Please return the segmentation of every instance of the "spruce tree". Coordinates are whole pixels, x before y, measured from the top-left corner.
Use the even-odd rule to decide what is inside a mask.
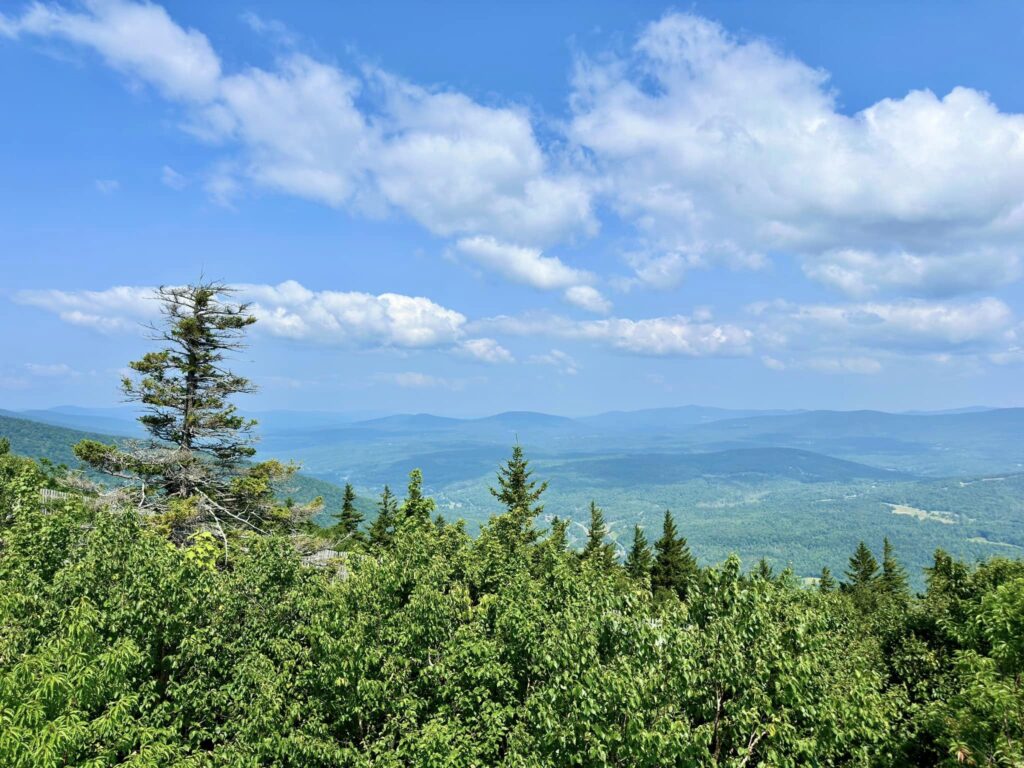
[[[295,471],[276,462],[248,463],[255,452],[251,431],[256,422],[238,415],[232,397],[256,391],[250,381],[225,367],[226,356],[243,348],[244,333],[256,321],[247,304],[229,301],[234,290],[220,283],[202,283],[180,287],[160,287],[155,296],[162,310],[162,323],[150,327],[152,339],[162,346],[128,365],[136,375],[123,377],[122,390],[127,400],[141,404],[145,412],[139,419],[152,439],[117,447],[86,439],[75,446],[75,455],[96,470],[136,484],[141,491],[132,503],[155,512],[174,511],[172,536],[192,530],[197,524],[209,524],[223,536],[225,527],[257,528],[288,518],[289,511],[274,501],[273,485]]]
[[[648,544],[646,537],[641,526],[637,525],[634,528],[634,535],[632,544],[625,561],[625,569],[630,577],[637,580],[647,579],[650,575],[653,562],[653,556]]]
[[[520,445],[516,443],[513,447],[511,456],[504,465],[499,468],[497,475],[498,488],[489,488],[491,495],[498,499],[505,507],[508,518],[503,525],[507,535],[525,544],[531,544],[537,541],[539,534],[533,523],[535,517],[543,511],[543,505],[537,502],[547,488],[547,482],[538,483],[531,479],[532,471]]]
[[[552,519],[550,532],[547,541],[552,549],[557,552],[562,553],[566,552],[568,548],[568,541],[567,532],[570,522],[569,520],[563,520],[556,516]]]
[[[334,533],[341,538],[356,538],[359,533],[359,527],[365,517],[355,507],[356,494],[351,484],[345,483],[342,507],[340,512],[335,515],[337,521],[334,527]]]
[[[883,551],[882,574],[880,578],[880,585],[885,593],[897,599],[906,599],[910,596],[907,572],[895,556],[894,549],[886,536],[883,540]]]
[[[878,577],[878,563],[865,542],[860,541],[853,555],[849,560],[849,568],[846,572],[846,587],[851,590],[861,590],[871,588]]]
[[[601,569],[609,570],[615,563],[615,546],[606,540],[609,530],[604,517],[603,510],[592,500],[590,506],[590,524],[588,528],[588,538],[582,553],[582,559],[594,561]]]
[[[685,538],[678,535],[675,522],[670,511],[666,510],[663,523],[663,533],[655,544],[656,555],[651,574],[651,585],[654,593],[672,592],[681,599],[685,599],[688,589],[698,570],[695,559],[690,552]]]
[[[774,569],[764,556],[759,561],[753,572],[754,577],[762,580],[769,581],[774,578]]]
[[[387,547],[392,543],[399,512],[397,500],[387,485],[385,485],[378,504],[378,513],[368,530],[368,537],[371,545],[379,547]]]
[[[821,575],[818,582],[818,590],[823,593],[829,593],[834,591],[836,587],[836,583],[829,568],[826,566],[822,568]]]
[[[431,514],[436,508],[435,501],[431,498],[423,496],[422,491],[423,476],[421,470],[417,468],[410,472],[406,498],[401,509],[405,519],[425,523],[430,522]]]
[[[531,518],[543,512],[543,505],[536,503],[548,486],[546,482],[538,483],[530,479],[533,472],[529,469],[529,462],[525,458],[522,448],[517,442],[513,447],[511,456],[504,466],[500,467],[497,476],[498,488],[490,487],[490,493],[505,505],[507,512],[527,512]]]

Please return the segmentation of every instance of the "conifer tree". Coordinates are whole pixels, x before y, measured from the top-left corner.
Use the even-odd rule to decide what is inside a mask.
[[[335,517],[337,521],[333,532],[341,538],[350,538],[357,537],[359,533],[359,525],[363,522],[364,516],[355,507],[356,496],[353,487],[350,483],[346,483],[344,490],[342,509]]]
[[[675,522],[670,511],[666,510],[664,518],[662,535],[655,544],[656,555],[651,575],[652,589],[656,595],[663,592],[673,592],[683,600],[698,570],[695,558],[690,552],[685,538],[678,535]]]
[[[197,523],[210,523],[224,536],[224,527],[257,528],[290,517],[291,510],[274,502],[273,485],[295,471],[277,462],[247,463],[255,453],[251,431],[256,422],[238,415],[232,397],[256,391],[250,381],[225,368],[226,355],[242,349],[245,330],[256,321],[247,304],[230,302],[233,289],[219,283],[202,283],[180,287],[160,287],[154,297],[161,304],[162,322],[149,328],[160,347],[128,365],[138,375],[123,377],[122,390],[127,400],[141,404],[146,411],[139,419],[152,439],[120,446],[85,440],[75,446],[76,455],[96,470],[137,484],[140,490],[136,505],[161,513],[173,508],[173,534],[190,531]]]
[[[410,472],[406,498],[401,508],[405,519],[409,519],[425,523],[429,522],[431,518],[431,513],[435,510],[436,506],[434,499],[423,496],[422,491],[423,476],[421,470],[417,468]]]
[[[883,540],[883,552],[882,573],[880,579],[880,585],[885,593],[897,599],[906,599],[910,596],[907,572],[895,556],[894,549],[886,536]]]
[[[371,544],[380,547],[387,547],[392,543],[398,516],[398,503],[389,486],[385,485],[378,504],[378,513],[368,530],[368,537]]]
[[[836,582],[829,569],[826,565],[822,570],[818,585],[818,590],[823,593],[829,593],[834,591],[836,587]]]
[[[498,488],[490,487],[490,493],[505,505],[507,512],[523,511],[528,513],[531,518],[543,512],[543,505],[536,503],[548,486],[547,482],[538,483],[530,479],[533,472],[529,469],[529,462],[525,457],[521,446],[517,442],[513,447],[511,458],[499,470],[497,476]]]
[[[588,538],[582,553],[582,559],[595,561],[604,570],[610,569],[615,563],[615,546],[606,540],[609,530],[604,517],[603,510],[592,500],[590,506],[590,524],[588,528]]]
[[[570,522],[569,520],[563,520],[556,516],[552,519],[550,532],[547,540],[554,551],[562,553],[567,551],[568,547],[568,543],[567,532]]]
[[[774,569],[764,556],[759,561],[753,572],[754,576],[762,580],[769,581],[774,578]]]
[[[634,535],[632,544],[625,561],[625,568],[630,577],[637,580],[649,578],[653,562],[653,556],[648,544],[646,537],[641,526],[637,525],[634,528]]]
[[[878,563],[865,542],[860,541],[853,555],[849,560],[849,569],[846,573],[847,580],[846,587],[851,590],[867,589],[873,586],[878,576]]]
[[[531,544],[536,542],[539,534],[533,524],[534,518],[543,511],[543,505],[537,502],[547,488],[547,482],[538,483],[531,479],[532,471],[520,445],[516,443],[513,447],[511,456],[504,465],[500,467],[497,476],[498,488],[489,488],[490,493],[504,505],[509,519],[504,523],[508,534],[524,543]]]

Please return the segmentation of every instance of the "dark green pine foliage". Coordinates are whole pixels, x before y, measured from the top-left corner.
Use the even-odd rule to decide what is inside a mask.
[[[368,538],[371,545],[378,547],[387,547],[392,544],[398,519],[399,509],[397,499],[391,491],[389,486],[385,485],[378,504],[378,514],[368,529]]]
[[[582,553],[582,559],[593,561],[602,569],[609,570],[615,565],[616,558],[614,545],[606,540],[609,529],[604,517],[603,510],[591,500],[590,509],[590,523],[588,529],[588,538]]]
[[[337,521],[332,531],[338,538],[349,539],[357,538],[359,534],[359,527],[365,517],[355,507],[356,494],[351,484],[346,482],[344,490],[342,509],[335,517]]]
[[[895,556],[894,549],[886,536],[883,541],[883,553],[882,572],[879,583],[884,593],[899,600],[907,600],[910,595],[907,572]]]
[[[878,576],[879,565],[865,542],[860,541],[853,555],[849,560],[849,568],[846,573],[846,587],[851,590],[864,590],[873,587]]]
[[[543,505],[537,502],[547,488],[547,482],[538,483],[531,479],[532,472],[529,468],[529,461],[525,459],[522,447],[517,443],[513,446],[511,458],[499,469],[497,476],[498,487],[489,489],[490,493],[503,504],[513,526],[524,543],[534,543],[540,535],[533,525],[533,519],[543,511]]]
[[[818,582],[818,590],[823,593],[830,593],[835,591],[837,584],[829,568],[826,566],[822,568],[821,575]]]
[[[762,580],[769,581],[774,578],[774,570],[771,564],[767,560],[765,557],[761,557],[752,573],[754,577]]]
[[[562,554],[568,550],[568,541],[567,532],[570,522],[569,520],[563,520],[556,516],[552,519],[550,532],[547,541],[551,549]]]
[[[645,535],[641,526],[637,525],[634,529],[633,541],[624,563],[628,575],[635,580],[649,579],[653,562],[653,556]]]
[[[670,511],[666,510],[663,523],[663,533],[655,544],[655,558],[651,574],[651,586],[655,596],[673,593],[681,599],[685,599],[688,590],[698,572],[697,563],[690,551],[686,539],[678,534],[675,522]]]
[[[402,512],[405,519],[425,523],[429,523],[431,519],[431,514],[436,508],[435,502],[432,498],[424,497],[422,491],[423,476],[421,469],[415,469],[410,472],[406,499],[402,506]]]

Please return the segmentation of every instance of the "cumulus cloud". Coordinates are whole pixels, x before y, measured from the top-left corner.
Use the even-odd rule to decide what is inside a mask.
[[[477,338],[464,341],[457,347],[457,351],[461,354],[479,361],[493,364],[514,362],[515,358],[510,351],[491,338]]]
[[[147,3],[133,3],[114,0],[91,0],[82,12],[75,12],[56,5],[31,3],[19,18],[0,15],[0,33],[10,37],[28,35],[58,38],[93,49],[113,68],[152,84],[168,97],[191,102],[204,102],[216,97],[221,73],[220,61],[205,35],[195,30],[183,28],[174,22],[162,7]]]
[[[529,112],[517,106],[484,106],[457,92],[422,88],[375,68],[351,73],[298,52],[286,51],[271,70],[253,67],[225,73],[221,60],[203,33],[179,26],[161,6],[118,0],[94,0],[77,13],[59,6],[30,5],[20,16],[0,16],[0,32],[6,36],[58,38],[96,51],[113,67],[151,85],[186,108],[187,129],[203,141],[242,148],[244,159],[234,174],[216,173],[208,188],[219,202],[231,201],[243,181],[326,204],[379,214],[395,207],[434,233],[444,236],[489,236],[536,245],[597,228],[589,182],[584,176],[554,161],[536,136]],[[248,14],[248,25],[267,32],[268,22]]]
[[[621,351],[638,355],[703,357],[722,356],[745,356],[750,354],[754,337],[750,330],[732,324],[703,322],[681,315],[643,319],[611,318],[597,320],[577,321],[554,315],[515,317],[503,316],[480,321],[472,325],[476,328],[497,330],[516,335],[545,336],[594,342]]]
[[[64,321],[74,325],[88,327],[106,333],[137,329],[143,323],[155,319],[159,314],[159,305],[154,299],[153,288],[119,286],[99,291],[23,290],[16,293],[14,299],[19,303],[40,308],[56,314]]]
[[[636,224],[647,254],[634,265],[640,280],[656,285],[676,284],[688,268],[716,263],[757,266],[771,250],[800,253],[808,276],[858,296],[889,290],[931,295],[954,294],[998,284],[1020,277],[1019,239],[1024,227],[1024,115],[1002,113],[983,92],[958,87],[942,98],[924,90],[881,101],[851,116],[839,111],[827,74],[779,51],[762,40],[739,40],[715,23],[693,15],[672,13],[645,28],[628,57],[580,61],[573,83],[571,137],[591,153],[617,211]]]
[[[582,309],[599,314],[606,314],[612,310],[612,304],[595,288],[588,285],[576,285],[565,290],[564,297],[566,301]]]
[[[558,369],[560,373],[567,375],[576,375],[579,370],[579,365],[570,355],[558,349],[551,349],[548,353],[531,356],[528,360],[529,363],[541,365],[546,365],[554,367]]]
[[[912,300],[888,303],[874,302],[833,305],[794,305],[784,302],[755,305],[750,309],[776,331],[781,343],[804,348],[828,344],[832,346],[853,346],[911,353],[944,352],[973,352],[1005,345],[1016,338],[1014,314],[1005,303],[992,297],[973,301],[948,302]]]
[[[410,349],[454,346],[462,341],[467,318],[426,298],[390,293],[375,295],[359,292],[311,291],[294,280],[275,285],[239,284],[237,298],[251,303],[251,310],[258,319],[257,332],[290,339],[356,346]],[[53,312],[66,322],[108,332],[138,330],[141,323],[154,320],[159,314],[159,303],[154,300],[154,289],[147,287],[117,287],[101,291],[21,291],[14,296],[16,301]]]
[[[502,242],[488,236],[475,236],[461,239],[456,244],[458,251],[491,271],[497,272],[512,281],[542,290],[564,290],[563,297],[567,302],[587,311],[602,314],[610,312],[611,304],[596,288],[589,284],[596,279],[592,273],[568,266],[558,258],[544,255],[540,249],[520,246]]]

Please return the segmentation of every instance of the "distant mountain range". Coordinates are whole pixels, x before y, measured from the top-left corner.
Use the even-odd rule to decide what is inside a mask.
[[[825,562],[838,573],[859,539],[870,540],[876,548],[887,534],[916,569],[927,564],[936,546],[966,557],[1024,553],[1024,409],[974,408],[935,413],[887,413],[875,411],[755,411],[682,406],[572,418],[533,412],[507,412],[480,418],[456,418],[433,415],[270,411],[251,414],[260,420],[257,457],[299,461],[303,474],[285,491],[299,502],[322,494],[328,502],[323,522],[340,506],[340,486],[349,481],[356,487],[359,508],[372,520],[376,497],[386,483],[401,496],[410,469],[422,468],[426,487],[448,519],[465,518],[471,532],[499,509],[488,489],[516,440],[524,446],[536,479],[551,482],[544,496],[545,514],[572,518],[571,538],[579,542],[591,499],[605,507],[613,538],[628,536],[634,524],[646,526],[649,540],[656,537],[664,508],[675,510],[696,553],[710,563],[736,551],[746,558],[786,556],[802,575],[813,575]],[[143,436],[129,408],[97,409],[66,407],[15,413],[0,411],[0,436],[9,437],[16,452],[75,465],[71,445],[85,438],[108,441]]]

